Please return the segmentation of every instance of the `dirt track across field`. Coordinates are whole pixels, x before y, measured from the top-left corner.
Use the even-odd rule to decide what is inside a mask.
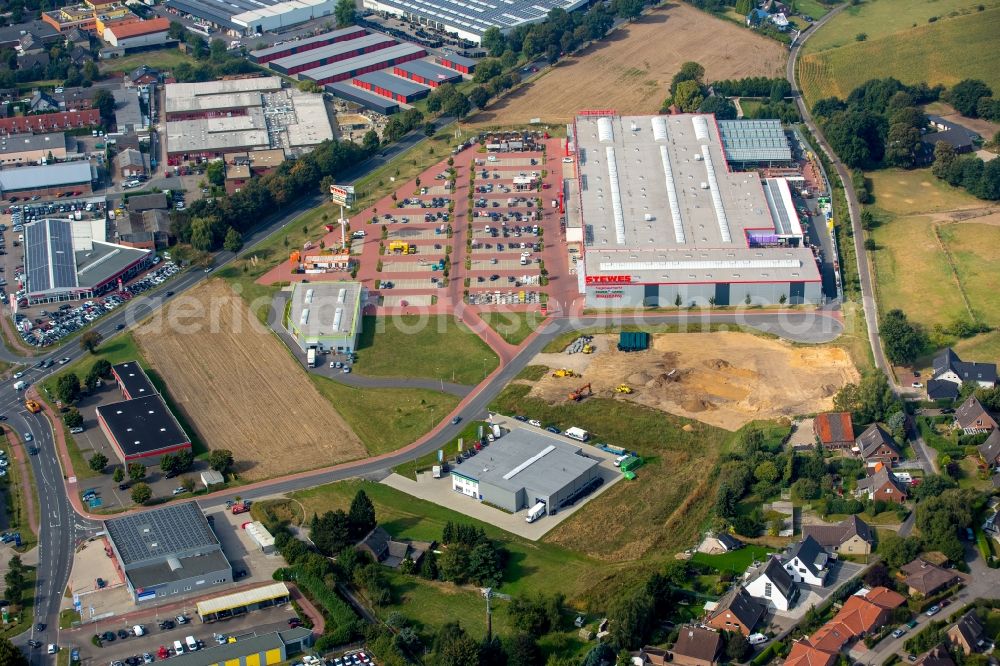
[[[684,62],[695,61],[705,67],[705,82],[754,76],[778,76],[783,74],[788,51],[781,44],[684,4],[671,4],[650,13],[575,56],[564,59],[550,72],[475,116],[471,124],[479,126],[497,126],[528,123],[532,118],[540,118],[543,123],[568,122],[582,109],[615,109],[622,114],[646,114],[658,112],[667,96],[670,80]]]
[[[154,318],[137,329],[134,335],[148,363],[165,380],[172,398],[209,449],[228,449],[233,452],[237,471],[245,481],[260,480],[355,459],[367,455],[364,446],[328,401],[319,394],[303,369],[270,331],[251,315],[244,301],[221,280],[211,280],[167,306],[163,319]]]
[[[844,384],[858,381],[860,375],[844,349],[828,346],[795,346],[786,342],[739,332],[656,334],[651,348],[645,352],[625,353],[616,350],[617,335],[595,335],[596,354],[539,354],[533,362],[555,368],[568,368],[580,373],[582,378],[554,378],[549,374],[533,384],[532,395],[554,402],[567,399],[569,391],[591,382],[594,394],[617,397],[733,431],[752,420],[788,417],[832,409],[832,397]],[[624,383],[635,391],[631,395],[616,394],[614,389]]]

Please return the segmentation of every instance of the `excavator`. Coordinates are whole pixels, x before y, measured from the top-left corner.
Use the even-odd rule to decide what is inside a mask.
[[[572,370],[564,368],[561,368],[552,373],[552,377],[556,378],[567,377],[580,377],[580,374]]]
[[[615,388],[615,392],[622,394],[633,394],[633,389],[626,384],[621,384]]]
[[[592,354],[595,350],[593,345],[589,343],[587,343],[583,346],[582,350],[582,354]]]
[[[569,394],[568,399],[575,402],[578,402],[589,396],[593,395],[591,384],[589,383],[578,388]]]

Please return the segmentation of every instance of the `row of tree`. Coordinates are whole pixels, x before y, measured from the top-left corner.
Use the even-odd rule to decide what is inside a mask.
[[[994,98],[992,89],[983,81],[976,79],[963,79],[941,94],[941,98],[950,104],[961,114],[970,118],[982,118],[993,121],[1000,121],[1000,100]]]
[[[986,163],[975,154],[959,155],[951,144],[939,142],[935,145],[932,172],[939,178],[956,187],[961,187],[977,198],[994,201],[1000,200],[1000,160],[994,159]]]
[[[353,546],[367,535],[377,525],[374,505],[363,489],[359,489],[352,500],[348,512],[341,510],[325,512],[322,516],[317,515],[313,517],[310,528],[311,539],[321,554],[334,556]]]

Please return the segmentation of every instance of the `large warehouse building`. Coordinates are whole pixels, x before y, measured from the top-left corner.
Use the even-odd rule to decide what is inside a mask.
[[[390,115],[399,111],[399,104],[379,95],[374,94],[345,82],[326,84],[323,88],[331,94],[343,100],[357,104],[368,109],[384,115]]]
[[[430,91],[428,87],[403,78],[398,77],[383,71],[376,71],[354,78],[352,83],[356,86],[374,93],[401,103],[411,103],[427,96]]]
[[[25,166],[13,169],[0,169],[0,198],[9,199],[13,196],[28,198],[32,196],[57,196],[67,191],[74,191],[83,194],[92,194],[92,183],[95,177],[89,161],[81,160],[34,166]]]
[[[280,43],[267,48],[250,51],[248,58],[253,62],[259,64],[265,64],[273,60],[300,53],[338,42],[357,38],[366,34],[365,29],[358,26],[352,26],[347,28],[332,31],[294,41]]]
[[[587,5],[587,0],[505,0],[501,2],[489,0],[472,3],[459,0],[363,0],[364,8],[403,17],[434,29],[453,34],[463,39],[479,44],[485,31],[492,27],[498,28],[505,34],[520,26],[544,21],[551,10],[558,8],[569,12]]]
[[[114,552],[124,574],[128,589],[136,603],[148,602],[176,595],[202,591],[208,588],[233,581],[232,569],[210,524],[195,501],[189,501],[104,521],[104,526]]]
[[[306,352],[310,349],[340,353],[353,353],[357,346],[357,342],[362,326],[361,310],[364,299],[364,289],[359,282],[299,282],[294,285],[286,328],[301,350]]]
[[[389,36],[373,34],[331,44],[303,52],[290,55],[273,60],[268,63],[269,68],[282,74],[291,75],[333,63],[357,57],[396,45],[397,41]]]
[[[581,449],[546,433],[517,428],[460,465],[453,466],[451,472],[453,490],[512,512],[528,508],[539,502],[544,502],[550,513],[557,511],[567,499],[600,477],[599,460],[585,456]]]
[[[235,36],[261,34],[286,28],[314,19],[332,15],[336,4],[336,0],[227,0],[227,2],[215,2],[211,0],[167,0],[164,6],[181,14],[190,16]]]
[[[576,153],[577,177],[568,210],[583,240],[584,263],[578,279],[588,307],[673,307],[679,299],[684,305],[793,304],[822,302],[821,280],[815,255],[803,242],[803,232],[787,183],[782,179],[763,179],[755,172],[731,172],[713,115],[636,116],[620,117],[602,111],[579,116],[570,128]]]
[[[387,68],[397,64],[420,58],[426,55],[426,51],[421,47],[411,44],[399,44],[375,52],[329,64],[301,72],[298,76],[300,79],[311,80],[320,85],[342,81],[353,77]]]
[[[90,298],[118,288],[122,282],[144,270],[152,263],[151,251],[103,242],[104,221],[73,221],[61,219],[43,219],[25,225],[24,234],[25,257],[22,283],[28,305],[51,303]]]

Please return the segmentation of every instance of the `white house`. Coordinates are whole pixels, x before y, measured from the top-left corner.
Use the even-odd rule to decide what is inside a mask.
[[[829,555],[813,536],[808,536],[792,546],[784,562],[784,568],[796,583],[803,583],[816,586],[824,586],[828,569]]]
[[[791,576],[784,568],[775,555],[764,564],[748,570],[744,588],[750,596],[761,601],[779,611],[787,611],[794,605],[799,593],[799,589]]]

